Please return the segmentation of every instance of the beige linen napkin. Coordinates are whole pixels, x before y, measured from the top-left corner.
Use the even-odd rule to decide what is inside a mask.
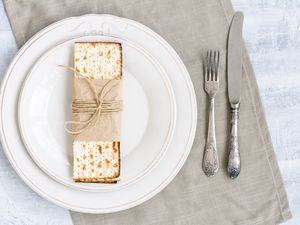
[[[230,0],[91,0],[87,1],[57,0],[4,0],[9,18],[19,47],[23,46],[24,42],[38,31],[51,23],[66,17],[80,15],[88,13],[101,13],[112,14],[136,20],[148,26],[165,38],[175,49],[185,64],[190,74],[196,91],[198,106],[198,127],[193,147],[186,164],[171,184],[155,197],[141,205],[121,212],[103,215],[91,215],[71,212],[75,225],[206,225],[273,225],[289,219],[291,216],[285,191],[268,130],[255,77],[247,53],[244,57],[243,90],[240,115],[240,145],[242,161],[242,171],[238,179],[234,180],[229,179],[225,171],[228,153],[227,149],[229,129],[229,113],[225,72],[225,66],[226,44],[229,24],[234,12]],[[207,128],[207,97],[203,89],[202,59],[207,49],[220,49],[222,57],[220,79],[221,85],[216,100],[216,125],[217,145],[221,166],[219,173],[214,178],[207,178],[202,171],[201,164]]]

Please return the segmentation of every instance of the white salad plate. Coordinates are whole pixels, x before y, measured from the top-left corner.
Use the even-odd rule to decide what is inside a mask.
[[[34,64],[25,81],[19,99],[19,127],[25,145],[29,153],[42,170],[59,182],[74,188],[93,191],[110,190],[131,184],[149,173],[159,162],[168,148],[175,126],[175,100],[171,84],[165,71],[155,59],[141,47],[127,40],[102,35],[79,37],[63,42],[47,52]],[[121,179],[117,184],[77,183],[72,180],[72,165],[73,161],[72,146],[72,136],[66,133],[64,129],[64,121],[71,121],[72,81],[73,72],[62,68],[57,65],[66,65],[73,68],[74,42],[107,42],[117,42],[122,44],[123,94],[122,132],[121,143]]]
[[[6,155],[13,167],[26,184],[44,198],[58,205],[74,211],[89,213],[109,213],[124,210],[142,203],[154,196],[169,184],[182,167],[191,149],[195,134],[197,122],[197,109],[194,89],[188,73],[183,63],[172,47],[162,38],[152,30],[137,22],[127,19],[109,15],[86,15],[84,16],[68,18],[53,24],[40,31],[23,46],[13,60],[6,73],[1,86],[0,99],[0,127],[1,141]],[[36,148],[36,143],[27,151],[28,141],[37,137],[32,130],[26,142],[25,137],[25,130],[20,133],[18,118],[26,115],[26,103],[31,108],[35,101],[32,95],[31,103],[26,101],[22,107],[22,101],[27,98],[25,93],[30,93],[25,90],[27,86],[41,92],[42,99],[49,99],[48,105],[55,104],[63,104],[61,97],[62,92],[54,93],[63,85],[67,85],[71,78],[67,76],[66,72],[53,72],[53,76],[63,76],[59,78],[52,78],[48,73],[39,75],[49,77],[37,79],[30,72],[43,68],[38,66],[38,61],[52,53],[51,48],[55,53],[56,47],[69,40],[78,37],[91,35],[108,36],[134,43],[134,46],[140,46],[147,55],[154,59],[153,68],[161,67],[168,79],[158,83],[167,87],[170,83],[171,89],[163,88],[165,97],[172,106],[172,97],[176,103],[174,115],[173,127],[171,131],[169,144],[166,138],[161,142],[168,143],[165,152],[159,156],[156,165],[140,178],[128,183],[121,188],[104,188],[100,191],[87,191],[80,188],[91,190],[87,186],[75,188],[58,181],[57,178],[52,177],[33,160],[28,151]],[[126,161],[127,157],[138,156],[140,149],[136,148],[143,140],[149,126],[151,113],[148,92],[144,90],[145,85],[141,84],[135,73],[130,74],[132,70],[124,67],[124,86],[129,83],[139,91],[145,93],[136,99],[146,105],[140,108],[148,111],[148,115],[144,123],[140,125],[144,134],[139,136],[134,142],[134,138],[128,137],[128,144],[124,139],[124,149],[128,149],[127,156],[125,154],[122,161]],[[59,128],[63,138],[70,139],[65,135],[60,123],[67,119],[68,111],[64,114],[57,110],[57,115],[49,115],[49,112],[38,112],[45,117],[55,119],[56,123],[46,128],[49,130]],[[49,86],[58,85],[54,90],[47,93],[54,96],[43,96],[45,88],[31,86],[31,76],[38,86],[43,81],[46,86],[49,78],[58,80],[49,82]],[[50,156],[53,163],[56,156],[65,153],[64,159],[70,158],[65,149],[60,151],[56,149],[56,154]],[[134,97],[124,90],[124,101],[132,101],[126,99]],[[44,129],[43,125],[32,124],[32,129]],[[134,164],[144,160],[148,155],[139,157]],[[153,87],[153,92],[157,92],[157,102],[160,97],[160,92]],[[48,141],[51,134],[44,130],[40,133],[47,135]],[[68,101],[68,88],[66,88],[65,101]],[[18,106],[20,91],[23,90],[20,99],[20,111]],[[64,63],[73,63],[59,57]],[[160,132],[160,123],[156,128],[156,132]],[[37,109],[46,110],[38,104]],[[40,154],[46,154],[43,147]],[[41,117],[41,121],[51,122]],[[126,109],[124,109],[124,117],[126,117]],[[125,121],[124,130],[128,126]],[[56,94],[58,99],[53,101]],[[20,125],[25,129],[27,125]],[[60,137],[56,137],[52,144]],[[62,160],[62,164],[66,163],[66,160]],[[136,81],[130,81],[131,77]],[[72,59],[71,55],[67,59]],[[127,82],[125,76],[129,78]],[[127,113],[131,113],[128,108]]]

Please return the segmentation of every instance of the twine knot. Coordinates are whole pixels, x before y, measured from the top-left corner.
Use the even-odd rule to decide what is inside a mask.
[[[118,85],[118,80],[113,79],[108,81],[103,87],[99,93],[97,93],[94,86],[92,82],[82,74],[74,69],[74,68],[62,65],[58,66],[72,71],[81,76],[89,85],[93,93],[95,100],[81,100],[77,99],[73,100],[72,105],[72,113],[77,114],[91,114],[90,120],[82,121],[65,121],[65,129],[69,134],[76,135],[80,134],[89,128],[96,125],[99,119],[102,114],[109,114],[122,111],[122,100],[106,100],[105,98],[108,93],[114,88]],[[75,129],[68,128],[69,125],[79,125],[79,128]]]

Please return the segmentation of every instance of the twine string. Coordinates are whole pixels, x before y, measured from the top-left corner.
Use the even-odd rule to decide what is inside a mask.
[[[86,77],[78,71],[71,67],[62,65],[58,65],[58,66],[72,71],[76,74],[83,78],[88,84],[94,96],[95,101],[91,100],[73,100],[72,105],[72,113],[77,114],[89,114],[92,116],[88,120],[84,121],[76,121],[74,120],[70,121],[66,121],[64,125],[67,133],[74,135],[80,134],[85,131],[91,127],[96,125],[99,119],[102,114],[110,114],[114,112],[120,112],[122,109],[122,100],[105,100],[106,95],[111,92],[111,90],[117,86],[118,84],[115,79],[107,81],[99,93],[97,93],[95,88],[92,82]],[[70,124],[72,126],[77,125],[76,129],[69,128]]]

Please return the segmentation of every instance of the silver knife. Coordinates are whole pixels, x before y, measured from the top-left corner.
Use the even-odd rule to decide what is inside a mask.
[[[230,27],[228,40],[227,63],[228,94],[230,104],[231,114],[231,130],[229,142],[229,155],[227,171],[229,176],[233,179],[239,176],[241,168],[241,164],[239,144],[238,137],[238,127],[239,113],[241,94],[242,65],[242,40],[243,14],[240,12],[236,12],[232,20]]]

